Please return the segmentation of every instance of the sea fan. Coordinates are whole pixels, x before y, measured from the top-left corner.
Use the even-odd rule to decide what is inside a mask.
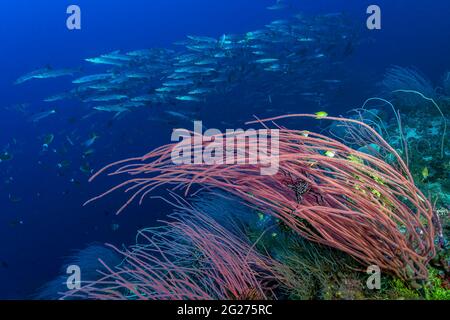
[[[387,92],[391,93],[400,90],[413,90],[421,93],[426,96],[430,98],[436,98],[436,91],[431,81],[417,71],[411,68],[407,68],[398,66],[393,66],[392,68],[388,69],[382,82],[382,85]]]

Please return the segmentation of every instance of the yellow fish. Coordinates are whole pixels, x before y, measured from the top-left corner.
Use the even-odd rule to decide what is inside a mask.
[[[309,132],[307,131],[303,131],[302,130],[301,135],[305,137],[309,137]]]
[[[334,158],[336,155],[336,153],[332,151],[326,151],[325,154],[327,157]]]
[[[428,167],[425,167],[422,171],[422,176],[424,180],[428,178],[429,176],[429,171]]]
[[[350,161],[357,164],[362,164],[365,162],[362,159],[354,155],[350,155],[346,158]]]
[[[264,214],[260,212],[258,212],[258,217],[260,221],[264,220]]]
[[[316,112],[315,114],[317,117],[317,119],[321,119],[327,117],[328,115],[328,113],[324,111],[319,111],[321,112]]]

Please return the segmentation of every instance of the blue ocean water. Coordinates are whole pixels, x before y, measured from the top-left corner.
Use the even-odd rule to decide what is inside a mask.
[[[351,57],[345,61],[345,68],[349,73],[347,86],[336,94],[335,101],[327,101],[328,112],[339,114],[357,106],[374,93],[374,85],[381,79],[386,68],[392,65],[414,66],[436,81],[450,66],[450,3],[445,0],[433,0],[425,4],[419,0],[375,1],[382,9],[383,25],[381,31],[369,31],[365,28],[366,8],[374,1],[358,0],[291,0],[289,10],[278,12],[268,11],[266,7],[273,4],[274,0],[165,0],[93,1],[16,0],[0,2],[0,93],[0,151],[7,150],[13,155],[11,161],[0,162],[0,299],[18,299],[31,297],[38,288],[57,274],[64,258],[73,251],[95,242],[119,245],[132,243],[137,229],[154,224],[156,220],[164,218],[171,209],[160,202],[149,200],[142,207],[134,206],[120,217],[113,214],[127,197],[112,197],[87,207],[82,207],[83,202],[110,186],[110,181],[101,181],[94,184],[88,184],[89,174],[79,169],[88,163],[91,169],[98,169],[111,161],[143,154],[153,148],[168,142],[173,126],[149,122],[144,118],[132,115],[120,121],[111,121],[107,116],[83,120],[87,112],[76,102],[56,102],[57,115],[35,124],[28,120],[30,115],[44,110],[46,106],[42,99],[70,87],[70,81],[60,79],[26,83],[20,86],[13,85],[14,81],[22,75],[44,66],[86,68],[83,59],[119,49],[125,51],[156,47],[167,47],[191,34],[219,37],[223,34],[244,33],[261,27],[273,20],[288,17],[297,12],[308,14],[346,12],[361,31],[361,42]],[[87,159],[80,148],[65,146],[65,138],[69,133],[79,137],[81,142],[88,140],[92,133],[99,135],[94,154]],[[82,8],[82,31],[69,31],[66,27],[66,8],[73,3]],[[229,122],[235,122],[238,127],[254,113],[237,107],[236,113],[228,114]],[[43,138],[52,133],[56,138],[48,150],[43,150]],[[57,165],[65,161],[70,162],[69,169],[60,170]],[[29,104],[25,112],[19,112],[13,106]],[[218,103],[206,107],[223,111],[223,106]],[[207,126],[210,119],[202,119]]]

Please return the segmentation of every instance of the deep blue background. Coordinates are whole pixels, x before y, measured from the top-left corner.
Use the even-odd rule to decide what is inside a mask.
[[[62,177],[55,175],[57,159],[51,154],[42,154],[38,135],[66,130],[67,122],[45,121],[38,127],[30,124],[23,115],[3,109],[13,104],[37,101],[66,87],[67,83],[59,80],[13,86],[13,81],[23,74],[46,65],[61,67],[80,66],[82,59],[118,49],[127,50],[154,47],[169,47],[174,41],[182,39],[188,34],[199,34],[217,37],[225,33],[240,33],[259,28],[274,19],[287,14],[265,10],[266,6],[273,4],[274,0],[89,0],[2,0],[0,5],[0,150],[14,139],[18,140],[13,149],[15,158],[10,162],[0,163],[0,261],[5,263],[0,269],[0,298],[27,298],[41,285],[56,275],[63,257],[92,242],[130,243],[137,228],[148,225],[169,211],[152,200],[140,208],[135,207],[117,218],[111,213],[124,198],[117,197],[86,208],[81,207],[82,202],[107,186],[101,183],[90,186],[86,181],[88,176],[72,171]],[[375,3],[381,6],[383,15],[383,31],[365,32],[365,36],[376,40],[362,44],[349,64],[355,83],[354,94],[348,93],[342,100],[348,100],[349,108],[358,104],[381,78],[386,67],[394,64],[416,67],[436,82],[444,72],[450,70],[450,3],[446,0],[385,0],[381,1],[351,0],[292,0],[291,12],[324,13],[343,11],[349,12],[364,31],[367,5]],[[151,127],[138,121],[104,129],[119,131],[124,134],[113,135],[108,144],[116,147],[108,152],[95,155],[93,161],[96,168],[109,161],[142,153],[157,145],[168,142],[170,130],[166,128]],[[69,4],[79,4],[82,10],[82,31],[68,31],[65,25],[66,9]],[[122,139],[133,128],[144,128],[140,140],[126,141]],[[21,198],[21,202],[10,202],[9,194]],[[77,114],[76,105],[61,107],[75,108],[64,112]],[[32,105],[36,112],[43,108],[39,102]],[[121,227],[115,232],[110,228],[115,222]],[[11,184],[2,183],[10,177],[14,178]],[[68,181],[73,178],[81,183],[76,185]]]

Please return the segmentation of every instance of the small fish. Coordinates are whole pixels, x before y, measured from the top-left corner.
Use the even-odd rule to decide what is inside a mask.
[[[31,121],[36,123],[56,113],[56,110],[49,110],[51,111],[47,111],[36,114],[30,118]]]
[[[326,151],[325,154],[327,157],[334,158],[336,155],[336,153],[332,151]]]
[[[195,62],[195,65],[202,66],[206,65],[210,65],[217,64],[217,61],[214,59],[205,59]]]
[[[118,89],[120,89],[121,85],[116,83],[110,83],[112,82],[106,83],[102,82],[104,83],[99,83],[87,84],[86,87],[87,89],[91,89],[93,90],[106,92],[107,91]]]
[[[316,112],[315,114],[317,117],[317,119],[320,119],[328,117],[328,113],[324,111],[318,111],[320,112]]]
[[[276,72],[282,71],[283,70],[281,65],[277,64],[273,64],[275,65],[272,65],[268,67],[264,68],[265,71]]]
[[[114,66],[121,67],[125,65],[121,62],[110,58],[104,57],[98,57],[96,58],[89,58],[84,60],[86,61],[95,64],[113,65]]]
[[[264,58],[266,59],[261,59],[255,60],[255,63],[260,64],[271,64],[279,61],[279,59],[273,58]]]
[[[81,84],[98,81],[111,79],[113,76],[114,75],[110,73],[107,73],[103,74],[98,74],[86,76],[79,78],[73,81],[72,82],[72,83],[77,84]]]
[[[361,164],[365,163],[364,162],[362,159],[354,155],[350,155],[346,158],[350,161],[354,163]]]
[[[90,136],[92,137],[83,143],[83,147],[88,148],[90,148],[95,142],[99,137],[99,136],[94,133]]]
[[[214,44],[218,43],[218,40],[214,38],[202,36],[197,36],[187,35],[188,39],[198,42],[202,42]]]
[[[206,94],[212,92],[212,89],[208,88],[198,88],[193,90],[188,93],[190,95],[199,95]]]
[[[101,58],[108,59],[117,60],[121,61],[128,62],[133,60],[132,56],[120,53],[120,50],[117,50],[110,53],[102,55]]]
[[[143,96],[138,96],[131,99],[132,102],[153,102],[155,99],[156,98],[152,95],[141,95]]]
[[[134,57],[144,57],[151,56],[152,54],[152,50],[148,49],[143,49],[139,50],[135,50],[127,53],[127,55]]]
[[[161,87],[163,88],[159,88],[155,89],[156,92],[161,93],[170,93],[174,91],[177,91],[177,88],[171,87]]]
[[[374,194],[377,198],[381,198],[382,195],[381,192],[377,191],[379,190],[373,189],[372,188],[371,193]]]
[[[189,120],[190,119],[186,116],[178,112],[174,111],[165,111],[167,114],[177,118],[185,120]]]
[[[263,51],[253,51],[252,53],[255,55],[259,56],[263,56],[267,54]]]
[[[88,163],[84,164],[80,166],[80,171],[81,171],[86,174],[92,174],[93,171]]]
[[[115,112],[117,116],[118,115],[129,110],[120,105],[113,105],[109,106],[98,106],[93,108],[94,110],[106,112]]]
[[[318,59],[323,58],[326,56],[324,54],[320,53],[315,55],[311,58]]]
[[[57,164],[57,167],[61,169],[62,169],[66,168],[70,166],[70,161],[66,160],[63,161]]]
[[[114,232],[116,232],[120,227],[120,225],[118,224],[112,224],[111,226],[111,230]]]
[[[141,107],[147,105],[143,102],[128,101],[130,102],[126,102],[121,105],[125,108],[134,108]]]
[[[48,134],[44,136],[43,141],[43,146],[44,148],[48,148],[50,144],[54,141],[55,136],[52,134]]]
[[[422,173],[423,180],[426,180],[429,176],[429,171],[428,167],[426,167],[424,168],[423,169],[421,173]]]
[[[0,163],[4,161],[8,161],[12,160],[13,156],[9,153],[5,151],[6,152],[0,153]]]
[[[338,84],[342,82],[342,80],[334,79],[331,79],[327,80],[323,80],[324,83],[331,84]]]
[[[37,70],[23,76],[18,79],[13,83],[16,85],[21,84],[27,81],[34,79],[46,79],[57,78],[67,76],[72,76],[76,73],[80,71],[81,70],[63,69],[57,70],[50,68],[52,67],[48,67],[46,68]]]
[[[288,5],[285,3],[279,0],[275,4],[268,7],[267,6],[267,10],[277,11],[279,10],[283,10],[288,8]]]
[[[120,95],[114,94],[115,95],[98,96],[89,98],[84,100],[83,102],[104,102],[119,101],[123,100],[128,99],[128,96],[124,95]]]
[[[224,52],[220,52],[215,54],[214,53],[214,58],[226,58],[227,56],[228,55]]]
[[[177,95],[176,100],[183,101],[198,102],[202,101],[202,100],[194,96],[190,96],[187,95],[183,96],[178,96]]]
[[[69,136],[66,136],[66,139],[68,143],[72,146],[76,145],[74,143]]]
[[[22,76],[19,78],[13,83],[16,85],[21,84],[27,81],[34,79],[36,75],[38,75],[48,71],[51,68],[43,68],[31,72]]]
[[[256,214],[258,214],[258,218],[261,222],[262,221],[265,219],[265,215],[263,213],[259,212]]]
[[[272,27],[273,26],[288,25],[289,23],[289,21],[284,19],[279,19],[281,20],[276,20],[271,22]]]
[[[207,67],[193,66],[189,66],[191,67],[186,67],[177,69],[176,68],[175,73],[181,73],[198,74],[203,73],[207,74],[208,73],[215,72],[216,70],[215,68]]]
[[[316,40],[317,39],[307,37],[304,37],[296,39],[300,42],[315,42]]]
[[[85,157],[89,156],[95,153],[95,150],[93,149],[89,149],[87,150],[83,153],[84,158]]]
[[[195,83],[191,80],[172,80],[174,81],[169,81],[162,84],[165,87],[170,87],[187,86],[192,85]]]
[[[211,83],[221,83],[229,81],[227,80],[229,79],[223,76],[210,80]]]
[[[70,94],[66,93],[63,93],[55,95],[49,97],[45,99],[44,98],[44,102],[54,102],[66,99],[66,98],[70,97]]]
[[[78,186],[82,185],[81,184],[79,181],[73,178],[69,180],[70,182]]]

